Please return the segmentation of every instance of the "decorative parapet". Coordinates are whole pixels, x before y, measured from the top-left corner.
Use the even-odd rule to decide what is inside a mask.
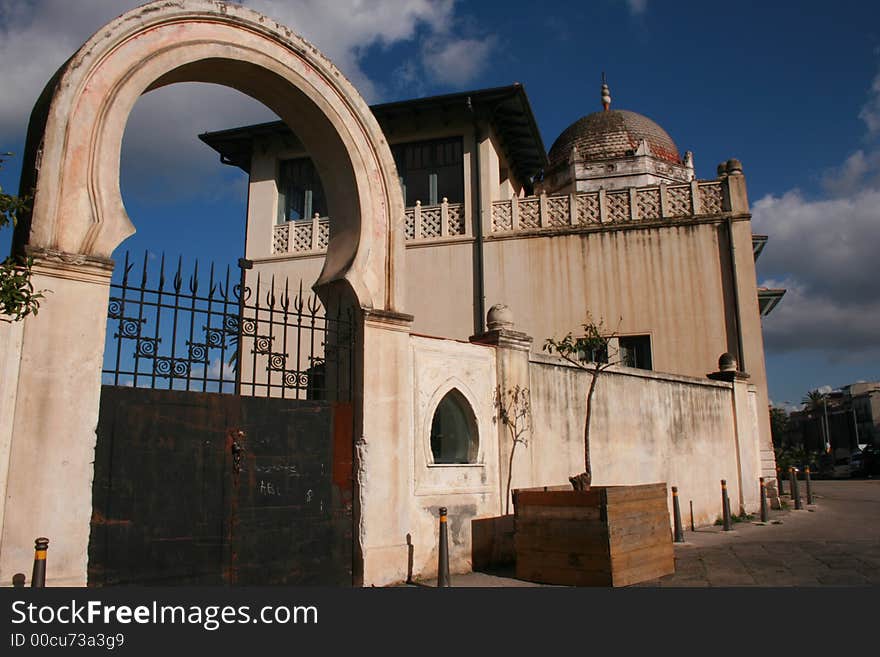
[[[714,215],[724,211],[724,196],[721,181],[694,181],[688,184],[666,185],[610,191],[601,190],[594,192],[550,196],[544,195],[493,202],[491,228],[493,234],[579,226],[633,223],[702,215]]]
[[[694,181],[688,184],[667,185],[551,196],[543,195],[492,202],[491,234],[501,234],[594,225],[625,224],[681,218],[697,215],[715,215],[726,211],[722,180]],[[429,242],[469,236],[470,232],[465,219],[464,203],[449,204],[445,197],[439,205],[423,205],[419,202],[405,209],[404,230],[406,242]],[[310,221],[292,221],[274,226],[272,254],[286,254],[310,255],[325,253],[329,240],[329,218],[316,216]]]
[[[290,221],[274,226],[272,254],[296,253],[300,254],[311,253],[321,253],[325,252],[329,243],[329,217],[321,217],[316,213],[311,221]]]
[[[414,207],[405,208],[405,240],[431,241],[467,235],[465,219],[464,204],[460,203],[450,204],[445,197],[440,204],[423,206],[419,201]],[[272,251],[274,255],[286,254],[310,255],[325,253],[329,242],[329,217],[320,217],[316,214],[311,221],[290,221],[274,226]]]

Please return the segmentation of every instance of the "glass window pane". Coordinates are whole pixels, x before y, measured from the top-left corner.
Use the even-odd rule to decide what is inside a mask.
[[[475,462],[477,451],[476,426],[470,407],[463,395],[455,389],[446,394],[438,405],[432,422],[430,442],[434,463],[441,464]]]

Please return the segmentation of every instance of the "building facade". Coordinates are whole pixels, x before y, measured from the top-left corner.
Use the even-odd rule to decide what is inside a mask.
[[[406,307],[414,316],[413,331],[424,335],[464,340],[483,331],[486,309],[499,302],[509,307],[517,319],[517,328],[532,337],[531,350],[540,353],[546,339],[578,332],[588,317],[617,336],[614,343],[621,365],[700,378],[715,370],[719,354],[729,352],[757,390],[761,409],[769,406],[760,318],[776,305],[785,290],[758,289],[754,264],[768,237],[752,235],[745,177],[737,159],[720,164],[715,180],[696,180],[692,153],[681,156],[673,139],[654,121],[633,111],[611,109],[607,84],[602,86],[603,109],[574,121],[546,152],[523,87],[519,85],[374,106],[373,111],[391,146],[407,207],[400,221],[406,242]],[[334,213],[326,204],[318,173],[299,139],[281,122],[201,135],[226,163],[240,167],[250,175],[246,258],[253,262],[253,273],[313,283],[320,277]],[[774,475],[774,463],[768,418],[759,414],[764,474]]]

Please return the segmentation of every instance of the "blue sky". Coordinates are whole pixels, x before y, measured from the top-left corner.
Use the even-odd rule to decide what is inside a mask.
[[[339,0],[333,1],[249,0],[245,3],[291,26],[324,50],[372,103],[520,82],[525,85],[547,148],[568,124],[599,107],[599,78],[606,70],[615,107],[634,110],[653,118],[669,132],[681,150],[693,150],[699,178],[714,177],[716,163],[735,156],[744,162],[756,230],[771,236],[758,265],[759,281],[789,288],[788,296],[765,322],[766,355],[771,399],[796,404],[808,389],[880,378],[880,296],[875,263],[880,248],[880,2],[660,2],[656,0],[601,0],[557,3],[427,0]],[[177,84],[142,97],[130,120],[122,152],[122,195],[139,232],[120,247],[228,261],[239,256],[246,196],[244,174],[218,164],[215,155],[195,138],[198,133],[274,118],[263,108],[232,90]],[[86,38],[116,15],[140,3],[129,0],[0,0],[0,151],[22,152],[28,114],[43,84]],[[3,189],[16,189],[21,160],[13,158],[0,173]],[[0,247],[5,254],[10,239],[2,235]]]

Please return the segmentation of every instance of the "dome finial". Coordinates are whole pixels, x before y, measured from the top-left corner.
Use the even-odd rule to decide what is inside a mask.
[[[604,111],[608,111],[610,107],[611,101],[611,97],[609,88],[606,82],[606,76],[603,70],[602,77],[602,83],[601,98],[604,110]]]

